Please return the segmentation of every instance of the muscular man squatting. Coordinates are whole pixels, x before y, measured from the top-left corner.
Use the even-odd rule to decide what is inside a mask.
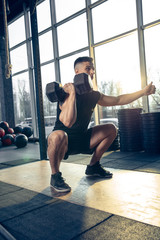
[[[94,176],[102,178],[112,178],[112,173],[106,170],[101,166],[100,161],[103,154],[110,146],[116,137],[117,133],[117,127],[113,124],[106,124],[94,126],[93,128],[88,129],[88,125],[89,123],[96,104],[107,107],[108,106],[124,105],[132,102],[143,96],[146,96],[155,93],[155,86],[151,83],[141,90],[130,94],[125,94],[117,96],[108,96],[93,90],[91,92],[81,95],[76,94],[73,83],[66,83],[63,88],[66,93],[68,93],[68,96],[62,105],[58,102],[57,107],[57,119],[53,131],[48,137],[48,155],[52,172],[51,179],[51,187],[58,192],[67,192],[71,191],[71,187],[66,183],[60,171],[60,164],[63,159],[67,159],[69,155],[78,154],[92,154],[91,159],[86,168],[85,174],[89,176]],[[75,60],[74,65],[75,74],[87,73],[93,81],[94,71],[93,59],[89,57],[81,57]]]

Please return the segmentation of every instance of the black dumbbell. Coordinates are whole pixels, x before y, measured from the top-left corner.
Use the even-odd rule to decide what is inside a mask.
[[[51,82],[46,85],[46,94],[49,100],[49,101],[54,102],[64,102],[68,94],[64,91],[61,85],[62,84],[60,84],[56,82]],[[89,74],[84,73],[79,74],[75,75],[74,79],[74,83],[75,89],[77,94],[81,95],[90,92],[92,89],[92,85]]]

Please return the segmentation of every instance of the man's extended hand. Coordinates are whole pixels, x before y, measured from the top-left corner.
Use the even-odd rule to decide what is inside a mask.
[[[156,89],[155,84],[154,86],[152,81],[150,84],[146,86],[143,90],[144,90],[144,95],[147,96],[155,93]]]

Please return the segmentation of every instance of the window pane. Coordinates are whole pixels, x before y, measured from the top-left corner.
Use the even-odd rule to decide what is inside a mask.
[[[12,69],[12,73],[15,73],[28,68],[27,57],[26,44],[23,45],[15,49],[10,52],[11,59]]]
[[[27,118],[31,118],[31,103],[29,87],[29,79],[28,72],[22,74],[20,74],[12,78],[13,87],[14,103],[15,121],[16,124],[19,124]]]
[[[94,37],[94,41],[97,42],[101,41],[114,36],[122,33],[135,28],[137,27],[136,12],[136,10],[135,1],[131,0],[111,0],[113,1],[108,1],[92,9],[93,17],[93,21]]]
[[[53,103],[49,102],[49,101],[46,95],[45,88],[46,90],[46,85],[47,83],[55,81],[55,72],[54,63],[52,63],[41,67],[42,84],[43,96],[43,101],[44,113],[45,119],[44,117],[45,124],[45,128],[46,136],[48,136],[51,132],[53,128],[56,118],[56,109],[57,103]]]
[[[153,1],[147,0],[142,0],[143,12],[143,23],[146,24],[153,21],[160,19],[160,1],[158,0],[151,0]]]
[[[41,73],[42,83],[43,93],[45,90],[46,84],[53,81],[57,81],[55,79],[55,72],[54,63],[50,63],[52,64],[48,64],[41,67]]]
[[[52,33],[51,31],[47,33],[40,36],[39,39],[40,55],[40,59],[41,63],[42,63],[49,60],[53,59],[53,48],[52,37]]]
[[[160,111],[160,63],[160,46],[159,42],[160,36],[160,25],[157,25],[157,26],[147,29],[144,31],[145,37],[146,58],[147,70],[148,82],[149,84],[152,80],[156,87],[156,91],[155,95],[149,96],[149,102],[150,110],[153,111]]]
[[[76,50],[87,46],[88,45],[87,28],[86,19],[86,15],[84,14],[62,25],[57,28],[58,32],[59,47],[59,51],[60,55],[63,55]]]
[[[25,40],[25,29],[24,20],[24,16],[21,17],[14,22],[8,26],[9,38],[9,42],[10,48],[21,42]]]
[[[46,0],[44,1],[40,4],[37,7],[37,14],[38,28],[38,32],[39,32],[51,26],[50,10],[49,1],[50,0]]]
[[[84,8],[85,8],[85,0],[76,0],[76,4],[75,5],[75,0],[56,0],[55,2],[56,8],[56,12],[57,22],[58,22],[67,17]]]
[[[85,51],[85,52],[74,55],[61,60],[60,61],[61,77],[61,81],[63,86],[66,83],[73,82],[74,74],[75,76],[74,69],[74,62],[78,57],[85,56],[89,56],[89,52],[87,51]]]
[[[98,87],[100,91],[107,95],[116,96],[125,93],[130,93],[139,90],[141,87],[140,73],[139,66],[139,60],[137,38],[137,34],[132,34],[132,35],[120,39],[101,46],[96,48],[95,49],[96,63],[96,67]],[[102,119],[109,116],[115,117],[116,113],[115,111],[115,107],[100,108],[100,115]],[[141,107],[141,100],[137,101],[127,105],[127,107]]]

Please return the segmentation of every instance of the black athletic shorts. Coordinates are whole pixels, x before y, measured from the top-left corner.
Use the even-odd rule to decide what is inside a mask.
[[[67,159],[69,155],[82,154],[93,154],[93,153],[95,150],[95,148],[90,149],[90,140],[92,132],[92,127],[85,132],[86,133],[76,134],[68,134],[68,150],[65,155],[64,158],[65,159]]]

